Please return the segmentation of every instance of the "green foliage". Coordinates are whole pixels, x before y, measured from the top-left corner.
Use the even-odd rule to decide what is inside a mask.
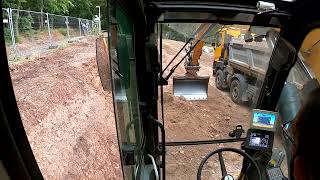
[[[194,35],[201,24],[197,23],[171,23],[169,24],[163,24],[163,34],[164,38],[167,38],[180,41],[184,41],[194,37]],[[222,26],[218,24],[214,24],[210,32],[207,33],[202,40],[208,45],[211,45],[213,41],[214,43],[215,41],[215,35]]]
[[[92,27],[92,28],[90,32],[91,35],[98,35],[99,30],[98,27]]]
[[[19,9],[24,9],[36,11],[41,11],[41,9],[45,12],[58,14],[63,15],[69,15],[88,19],[92,19],[93,15],[97,15],[99,10],[95,7],[97,6],[101,6],[101,12],[106,18],[106,10],[102,8],[106,8],[106,1],[104,0],[4,0],[3,3],[3,7],[9,7]]]
[[[64,36],[67,36],[68,33],[66,28],[60,28],[59,27],[58,32]]]
[[[71,7],[73,7],[73,4],[71,0],[43,0],[44,4],[44,7],[46,7],[47,12],[53,13],[64,14],[68,14]]]
[[[46,12],[55,14],[71,16],[78,17],[86,19],[93,19],[95,15],[98,15],[98,8],[95,6],[100,6],[101,11],[101,21],[102,29],[107,29],[108,22],[107,17],[107,1],[103,0],[3,0],[3,7],[9,7],[17,9],[21,9],[42,12],[46,13]]]
[[[5,42],[11,42],[12,41],[11,37],[11,33],[9,28],[5,27],[4,29],[3,27],[5,39]]]
[[[22,3],[26,3],[28,1],[26,0],[4,0],[3,3],[3,7],[8,7],[15,8],[19,9],[22,4]]]
[[[187,37],[184,35],[173,29],[167,25],[164,24],[163,27],[163,34],[164,38],[166,38],[178,41],[185,41]]]
[[[92,1],[84,0],[78,0],[72,4],[74,5],[74,6],[70,8],[70,16],[80,17],[82,18],[91,19],[93,16],[92,8],[96,9],[94,8],[91,2]]]
[[[19,17],[19,27],[22,27],[18,29],[21,30],[19,31],[23,33],[26,32],[30,32],[32,29],[33,18],[30,16],[21,16],[23,17]]]

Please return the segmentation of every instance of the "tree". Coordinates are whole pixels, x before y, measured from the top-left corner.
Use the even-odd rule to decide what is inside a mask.
[[[93,3],[92,5],[91,1],[85,0],[73,0],[73,4],[74,6],[70,8],[69,15],[71,16],[84,18],[89,19],[91,19],[93,16],[91,8],[93,7]]]
[[[101,10],[101,18],[102,28],[106,29],[107,25],[107,1],[103,0],[3,0],[3,7],[9,7],[17,9],[21,9],[37,11],[43,13],[52,13],[62,15],[68,15],[88,19],[93,19],[94,15],[98,15],[98,10],[95,6],[100,6]],[[36,18],[39,22],[39,28],[43,28],[45,14]],[[19,27],[19,22],[15,21],[15,27]],[[19,13],[17,13],[17,18],[19,18]],[[20,33],[17,31],[18,35]]]
[[[16,20],[14,21],[15,25],[15,32],[16,36],[19,36],[19,20],[20,14],[19,10],[22,8],[22,4],[27,2],[25,1],[27,0],[15,0],[11,1],[11,3],[12,7],[16,8],[18,11],[16,13],[15,18]]]
[[[68,14],[71,7],[73,7],[73,1],[71,0],[41,0],[44,2],[42,3],[47,11],[47,12],[59,14]]]

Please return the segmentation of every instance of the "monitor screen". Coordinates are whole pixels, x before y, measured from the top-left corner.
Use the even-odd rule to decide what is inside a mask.
[[[253,112],[252,123],[252,128],[262,129],[267,130],[271,130],[272,132],[275,128],[275,124],[277,119],[277,114],[274,112],[258,110],[254,110]]]
[[[249,146],[259,147],[263,148],[267,148],[269,143],[269,136],[268,134],[256,133],[251,133],[250,136]]]

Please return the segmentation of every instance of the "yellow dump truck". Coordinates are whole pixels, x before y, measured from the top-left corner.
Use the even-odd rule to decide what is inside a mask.
[[[236,27],[223,27],[217,32],[215,38],[215,42],[212,44],[215,46],[214,51],[214,65],[218,60],[223,59],[227,59],[228,55],[228,49],[227,47],[232,37],[239,38],[241,34],[241,29]]]
[[[215,44],[216,48],[214,54],[213,71],[215,75],[215,85],[220,90],[230,88],[231,99],[238,104],[245,102],[251,102],[256,92],[256,85],[259,81],[259,77],[263,77],[266,71],[272,51],[272,43],[267,43],[276,37],[266,37],[266,34],[261,36],[248,31],[242,34],[240,29],[232,29],[228,28],[227,30],[222,30],[219,35]]]

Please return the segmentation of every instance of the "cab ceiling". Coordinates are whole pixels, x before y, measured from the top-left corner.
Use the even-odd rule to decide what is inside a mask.
[[[276,3],[276,9],[275,11],[259,14],[261,11],[258,10],[256,6],[257,1],[241,1],[241,3],[234,3],[234,1],[223,1],[224,3],[220,1],[160,1],[156,0],[149,3],[147,7],[151,7],[155,9],[150,11],[152,13],[156,11],[160,12],[162,14],[158,21],[161,22],[203,22],[201,23],[210,22],[218,22],[222,24],[228,24],[232,23],[239,24],[252,24],[262,26],[281,27],[281,25],[285,23],[291,15],[291,14],[286,7],[285,11],[280,9]],[[282,2],[279,4],[283,4]]]

